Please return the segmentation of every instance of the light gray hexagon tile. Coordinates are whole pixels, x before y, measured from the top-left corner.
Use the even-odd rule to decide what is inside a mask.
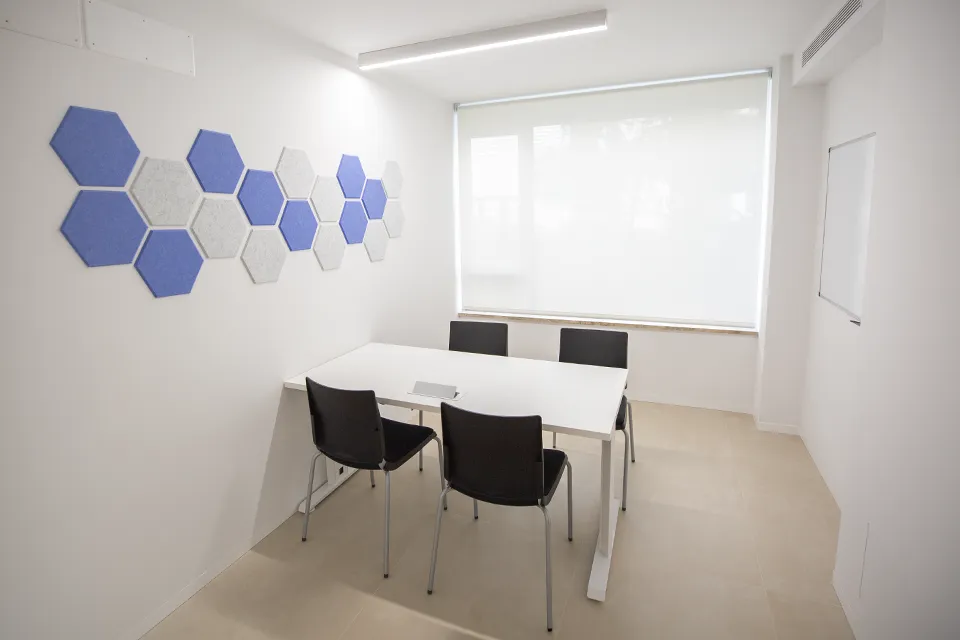
[[[383,219],[387,232],[390,238],[398,238],[402,235],[402,231],[405,221],[405,216],[400,201],[394,200],[389,200],[385,207]]]
[[[345,200],[342,190],[336,178],[332,177],[321,176],[316,179],[310,197],[311,202],[321,222],[339,222]]]
[[[398,163],[394,161],[387,161],[381,178],[384,189],[389,198],[396,198],[400,197],[403,183],[403,177]]]
[[[201,192],[185,163],[181,161],[150,158],[145,158],[131,187],[131,193],[150,224],[154,226],[186,226],[201,196]]]
[[[302,150],[284,147],[278,163],[276,173],[287,199],[308,199],[314,183],[315,174],[306,152]]]
[[[234,258],[239,252],[248,229],[247,219],[234,198],[204,198],[204,199],[192,224],[193,233],[207,258]]]
[[[339,224],[321,224],[314,243],[314,253],[323,270],[332,270],[340,267],[346,246],[346,242]]]
[[[278,229],[271,228],[269,229],[254,229],[249,236],[241,258],[253,282],[259,284],[277,281],[287,256],[287,247]]]
[[[363,241],[365,247],[371,262],[375,262],[383,260],[387,249],[388,235],[386,227],[382,220],[371,220],[367,226]]]

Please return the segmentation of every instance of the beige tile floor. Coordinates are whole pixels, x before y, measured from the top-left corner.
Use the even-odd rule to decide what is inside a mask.
[[[621,638],[740,640],[849,639],[853,637],[831,584],[840,513],[799,438],[758,432],[747,415],[634,402],[637,462],[630,467],[628,510],[620,515],[606,603],[589,602],[585,594],[597,534],[599,449],[598,443],[561,436],[559,446],[569,452],[574,470],[574,542],[565,540],[566,501],[563,486],[550,507],[553,523],[555,638],[599,640]],[[435,591],[428,597],[426,585],[439,480],[435,448],[430,446],[423,474],[414,461],[393,475],[391,574],[385,581],[381,574],[383,481],[371,490],[366,473],[357,474],[313,512],[308,543],[300,542],[301,515],[296,514],[149,633],[146,640],[193,638],[208,640],[381,639],[546,638],[542,517],[538,510],[481,505],[480,521],[473,521],[470,500],[453,494],[443,526]]]

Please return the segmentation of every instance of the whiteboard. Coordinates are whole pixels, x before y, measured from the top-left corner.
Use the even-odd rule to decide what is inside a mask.
[[[866,264],[867,240],[871,205],[876,135],[871,134],[834,147],[829,150],[826,203],[824,221],[819,296],[832,303],[859,321],[861,316]]]

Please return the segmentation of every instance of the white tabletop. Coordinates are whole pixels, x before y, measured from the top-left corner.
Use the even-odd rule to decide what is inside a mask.
[[[627,379],[628,370],[510,357],[493,356],[377,343],[371,343],[285,381],[284,387],[304,391],[307,377],[325,385],[345,389],[373,389],[380,403],[438,413],[442,400],[410,394],[415,382],[420,381],[456,386],[463,396],[450,403],[465,409],[496,415],[541,415],[545,430],[607,440],[613,438],[614,424]]]

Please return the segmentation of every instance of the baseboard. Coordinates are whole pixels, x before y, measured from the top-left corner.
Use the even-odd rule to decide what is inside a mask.
[[[221,563],[222,566],[207,569],[147,616],[138,624],[130,629],[121,636],[121,640],[139,640],[164,619],[211,581],[247,552],[243,551],[228,561]]]
[[[778,423],[764,422],[756,421],[757,429],[761,431],[800,436],[800,431],[799,426],[795,425],[782,424]]]

